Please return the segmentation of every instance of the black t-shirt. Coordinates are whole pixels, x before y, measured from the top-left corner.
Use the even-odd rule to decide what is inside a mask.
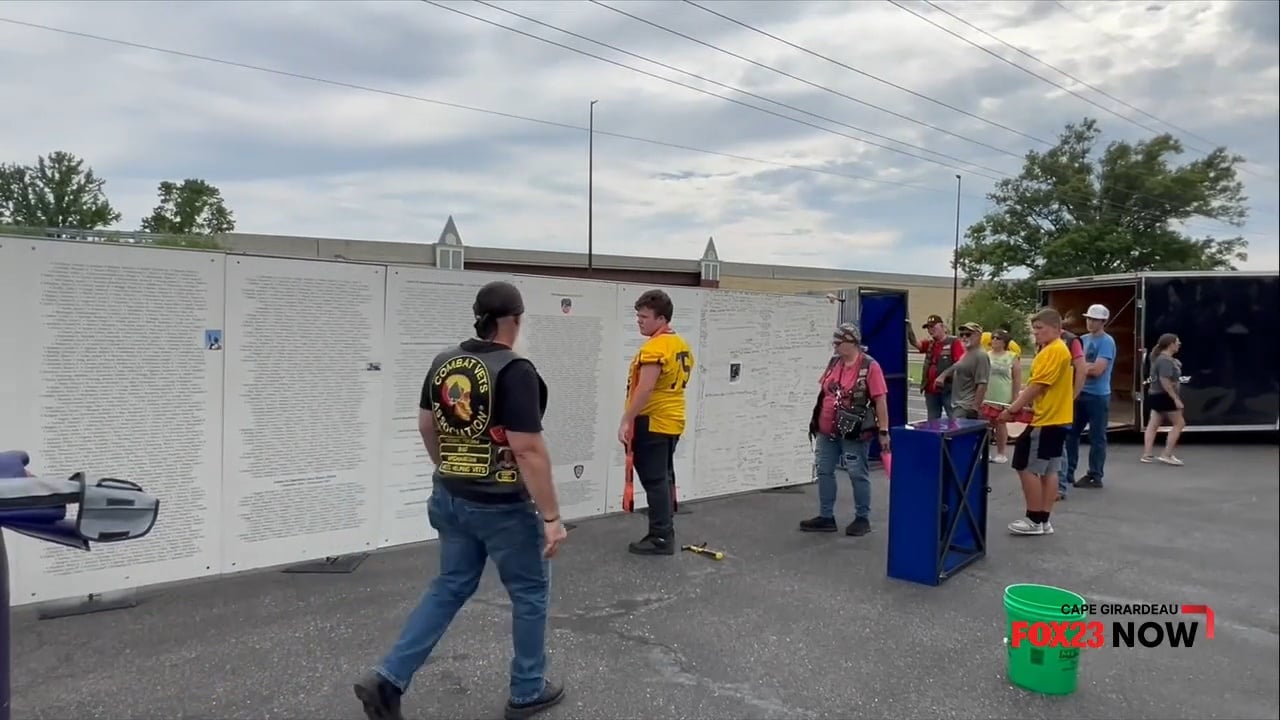
[[[496,393],[497,401],[493,415],[493,425],[502,427],[511,432],[535,433],[543,431],[542,420],[547,403],[547,389],[532,363],[524,358],[507,364],[499,374],[496,381]],[[462,343],[461,347],[464,351],[478,354],[507,347],[496,343],[472,339]],[[419,408],[431,412],[431,385],[429,376],[423,381]]]

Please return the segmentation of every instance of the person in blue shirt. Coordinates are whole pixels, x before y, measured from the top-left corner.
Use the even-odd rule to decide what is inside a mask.
[[[1093,304],[1084,315],[1089,332],[1081,337],[1086,363],[1086,379],[1075,404],[1073,424],[1067,439],[1066,460],[1067,469],[1060,481],[1060,490],[1065,496],[1069,483],[1078,488],[1102,488],[1107,450],[1107,432],[1111,394],[1111,379],[1116,356],[1116,340],[1104,330],[1110,311],[1102,304]],[[1088,471],[1078,480],[1073,481],[1078,464],[1080,440],[1086,425],[1089,431]]]

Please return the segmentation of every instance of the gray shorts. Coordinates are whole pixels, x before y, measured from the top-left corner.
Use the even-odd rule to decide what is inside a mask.
[[[1063,455],[1069,428],[1064,426],[1029,427],[1016,441],[1011,462],[1013,469],[1017,471],[1027,471],[1042,477],[1058,473]]]
[[[957,406],[953,408],[953,418],[958,419],[980,419],[980,414],[977,410]]]

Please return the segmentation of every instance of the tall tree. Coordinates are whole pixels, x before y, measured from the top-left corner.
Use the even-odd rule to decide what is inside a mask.
[[[152,214],[142,220],[141,226],[144,231],[161,234],[181,236],[210,236],[233,231],[235,226],[233,213],[226,207],[219,189],[202,179],[186,179],[180,184],[169,181],[162,181],[158,187],[159,204],[154,208]]]
[[[1002,278],[1011,270],[1027,269],[1030,282],[1017,283],[1025,293],[1040,279],[1152,270],[1192,270],[1233,269],[1233,262],[1247,260],[1243,238],[1192,237],[1179,230],[1178,222],[1204,217],[1239,228],[1247,214],[1242,184],[1236,178],[1236,165],[1244,160],[1220,147],[1204,157],[1176,167],[1170,162],[1184,151],[1180,143],[1167,133],[1136,143],[1112,142],[1098,155],[1094,153],[1100,132],[1095,121],[1086,118],[1080,125],[1068,124],[1056,146],[1045,152],[1028,152],[1021,174],[1000,181],[988,196],[997,208],[968,229],[958,260],[969,281]]]
[[[112,225],[122,216],[111,206],[104,193],[105,180],[97,177],[91,168],[85,166],[84,161],[67,152],[55,151],[46,156],[40,156],[34,165],[0,164],[0,224],[37,228],[58,228],[90,230]]]

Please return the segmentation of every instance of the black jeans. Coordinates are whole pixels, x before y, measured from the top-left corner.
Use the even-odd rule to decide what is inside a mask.
[[[674,536],[673,516],[674,504],[673,492],[675,483],[674,455],[679,436],[655,433],[649,431],[649,417],[640,415],[635,421],[632,443],[633,467],[647,496],[648,508],[649,535],[669,539]]]

